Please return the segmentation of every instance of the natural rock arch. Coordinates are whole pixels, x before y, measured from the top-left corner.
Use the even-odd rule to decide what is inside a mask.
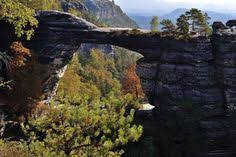
[[[159,55],[154,51],[160,49],[160,43],[164,40],[158,35],[153,35],[147,34],[151,32],[144,30],[134,30],[127,28],[100,28],[95,25],[75,16],[68,13],[61,12],[55,11],[44,11],[42,12],[38,12],[37,17],[39,21],[39,27],[36,29],[34,37],[32,38],[30,42],[26,43],[37,55],[40,63],[46,66],[47,72],[44,73],[49,76],[45,76],[44,91],[45,95],[49,97],[54,94],[58,78],[64,70],[66,65],[68,64],[73,55],[78,49],[82,43],[110,44],[123,47],[137,52],[141,54],[145,57],[151,55]]]
[[[232,37],[236,36],[235,29],[224,27],[220,29],[215,29],[211,39],[201,39],[189,41],[177,40],[170,37],[161,37],[144,30],[134,30],[126,28],[100,28],[82,19],[70,14],[56,11],[43,11],[36,14],[39,21],[39,27],[36,29],[35,34],[31,41],[24,43],[29,47],[37,54],[39,63],[45,66],[45,72],[43,77],[44,83],[44,93],[49,97],[55,90],[59,77],[74,54],[78,49],[81,43],[85,43],[108,44],[120,46],[137,52],[143,55],[145,59],[139,60],[138,73],[143,81],[146,93],[155,97],[163,96],[162,92],[170,94],[167,96],[174,101],[184,99],[190,99],[206,108],[210,108],[211,114],[226,112],[224,107],[220,107],[221,112],[217,108],[211,107],[217,104],[226,104],[228,110],[235,111],[236,102],[235,98],[236,92],[234,82],[236,82],[236,60],[235,62],[236,54],[234,52],[236,46],[233,44],[235,39]],[[213,112],[214,108],[218,112]]]
[[[143,81],[143,87],[147,95],[154,98],[153,101],[154,105],[161,103],[175,102],[188,99],[201,106],[202,111],[206,117],[202,124],[211,140],[224,139],[229,136],[230,132],[234,133],[235,125],[229,120],[230,116],[227,116],[236,111],[236,70],[236,29],[227,27],[220,23],[216,23],[212,26],[222,26],[214,29],[211,39],[203,39],[188,41],[177,40],[170,37],[163,38],[158,35],[151,35],[150,32],[143,30],[134,30],[126,28],[100,28],[82,19],[67,13],[52,11],[44,11],[37,14],[39,25],[32,40],[24,43],[29,47],[37,54],[39,63],[44,66],[44,72],[42,72],[43,86],[43,91],[47,98],[51,97],[55,92],[59,78],[62,76],[66,66],[77,51],[81,43],[87,43],[108,44],[120,46],[138,52],[145,57],[138,62],[137,72]]]

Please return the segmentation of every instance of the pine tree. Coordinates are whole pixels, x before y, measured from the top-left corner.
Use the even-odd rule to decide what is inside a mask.
[[[186,15],[181,15],[177,20],[177,26],[178,30],[182,36],[186,39],[188,38],[189,34],[189,26],[188,19]]]
[[[56,105],[52,104],[47,113],[37,118],[30,118],[28,124],[23,128],[29,137],[28,141],[29,145],[28,147],[32,156],[89,156],[93,157],[102,156],[120,156],[123,152],[121,146],[126,144],[130,141],[137,141],[142,133],[142,127],[131,124],[133,120],[134,112],[132,109],[127,116],[125,108],[130,101],[126,98],[122,100],[111,96],[110,98],[102,102],[98,102],[91,104],[85,102],[77,106],[72,106],[68,104],[60,103]]]
[[[189,22],[190,20],[191,30],[194,32],[196,32],[208,34],[212,31],[211,30],[209,26],[209,22],[207,22],[211,19],[210,18],[207,13],[202,13],[202,11],[195,8],[190,9],[192,10],[186,12],[185,14],[188,18]]]
[[[61,10],[61,6],[60,5],[61,1],[59,0],[17,0],[27,7],[33,9],[37,11],[40,10]]]
[[[156,16],[154,16],[151,21],[150,23],[151,27],[151,29],[153,32],[157,32],[158,30],[159,22],[158,21],[158,17]]]
[[[211,16],[210,18],[206,12],[204,15],[204,22],[202,24],[202,33],[205,33],[205,35],[210,35],[212,32],[212,30],[209,25],[209,21],[211,18]]]
[[[198,26],[201,21],[200,20],[201,16],[200,18],[201,14],[201,11],[195,8],[190,9],[192,10],[186,12],[185,15],[189,18],[187,19],[191,20],[190,25],[191,25],[191,29],[192,31],[196,31],[196,27]]]
[[[168,34],[169,35],[174,35],[176,32],[176,27],[172,22],[171,20],[167,19],[163,19],[160,24],[163,25],[162,29],[164,33]]]

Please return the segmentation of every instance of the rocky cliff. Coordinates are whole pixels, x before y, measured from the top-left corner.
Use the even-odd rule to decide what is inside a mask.
[[[153,104],[162,108],[160,109],[169,111],[178,109],[179,102],[184,102],[189,101],[194,103],[198,107],[200,107],[203,118],[201,122],[202,127],[206,133],[206,137],[210,140],[212,152],[211,150],[209,154],[211,156],[234,156],[236,129],[235,116],[236,94],[236,90],[235,86],[236,82],[236,46],[235,41],[236,33],[236,29],[224,26],[222,23],[217,23],[222,26],[218,29],[214,29],[211,39],[205,39],[197,40],[193,42],[189,41],[188,42],[175,40],[164,40],[161,44],[161,49],[155,49],[152,54],[145,55],[145,57],[138,62],[138,67],[137,72],[141,78],[143,87]]]
[[[97,17],[100,20],[108,25],[108,26],[119,27],[138,28],[138,25],[123,12],[119,6],[114,3],[114,1],[106,0],[86,0],[85,5],[87,6],[88,10],[92,11]]]
[[[134,21],[126,15],[118,5],[116,5],[114,1],[106,0],[76,0],[72,2],[70,2],[62,0],[62,6],[63,10],[67,12],[69,9],[73,9],[77,10],[81,12],[89,12],[95,15],[99,21],[104,23],[111,27],[121,27],[134,28],[138,28],[138,26],[135,21]]]

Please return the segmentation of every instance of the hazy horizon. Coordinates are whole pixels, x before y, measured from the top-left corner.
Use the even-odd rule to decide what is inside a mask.
[[[116,4],[118,4],[125,12],[134,13],[146,14],[150,14],[151,15],[155,13],[155,14],[162,15],[170,12],[178,8],[187,8],[185,9],[194,8],[198,8],[203,10],[219,12],[224,13],[228,13],[235,14],[236,12],[236,1],[228,0],[199,0],[195,1],[181,0],[115,0]]]

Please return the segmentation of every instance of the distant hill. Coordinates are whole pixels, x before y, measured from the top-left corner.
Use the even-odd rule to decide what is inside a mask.
[[[138,25],[124,13],[120,7],[111,1],[109,0],[85,0],[85,5],[88,9],[88,10],[93,12],[97,17],[100,20],[105,23],[109,26],[119,27],[123,27],[138,28]]]
[[[96,16],[99,21],[106,24],[107,25],[113,27],[123,27],[138,28],[138,25],[124,13],[120,7],[113,2],[115,1],[105,0],[75,0],[71,1],[67,0],[61,0],[62,5],[62,9],[65,11],[67,11],[70,9],[75,9],[83,13],[85,13],[89,12]]]
[[[207,13],[211,18],[210,22],[211,24],[215,21],[223,21],[221,22],[225,23],[229,20],[234,19],[236,18],[236,15],[228,14],[221,13],[212,11],[205,11],[203,12],[207,12]],[[170,13],[160,17],[162,19],[169,19],[173,21],[173,22],[177,22],[176,21],[179,16],[187,11],[188,11],[188,9],[180,8],[179,8],[175,10]]]
[[[145,16],[141,15],[131,14],[128,13],[128,16],[136,22],[140,28],[147,29],[151,28],[150,27],[150,25],[149,24],[152,18],[152,16]]]
[[[206,11],[211,18],[210,22],[211,24],[215,21],[223,21],[221,22],[225,23],[229,20],[234,19],[236,19],[236,15],[220,13],[219,12],[207,11]],[[151,20],[152,16],[144,16],[132,13],[133,14],[128,14],[141,28],[148,29],[150,28],[150,24],[149,24]],[[179,8],[169,13],[159,17],[159,19],[160,21],[164,19],[169,19],[175,23],[177,19],[181,14],[185,13],[188,9],[183,8]]]

